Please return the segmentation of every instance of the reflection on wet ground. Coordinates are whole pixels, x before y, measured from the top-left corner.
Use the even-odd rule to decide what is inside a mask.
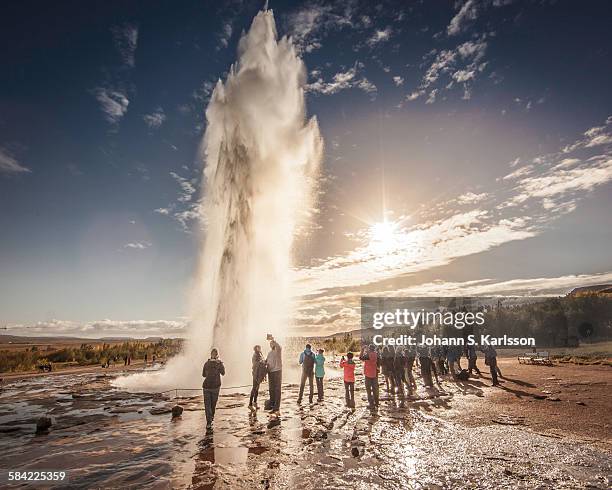
[[[459,383],[445,381],[440,389],[421,390],[401,409],[392,397],[382,396],[380,410],[372,414],[365,406],[365,391],[359,382],[356,388],[357,410],[344,408],[344,389],[338,377],[327,381],[324,403],[296,405],[297,385],[285,386],[281,420],[271,420],[263,410],[253,415],[247,409],[248,393],[224,394],[220,398],[213,432],[206,434],[201,396],[185,397],[178,400],[185,410],[180,418],[171,420],[173,396],[121,392],[110,386],[111,375],[86,374],[32,378],[4,385],[0,397],[0,434],[0,471],[55,469],[68,470],[71,487],[140,488],[338,488],[350,486],[357,488],[609,488],[612,467],[610,450],[571,438],[531,431],[524,417],[492,417],[487,424],[472,426],[459,423],[458,411],[469,409],[470,401],[488,397],[489,386],[479,380]],[[49,433],[35,435],[36,418],[47,413],[55,420]]]

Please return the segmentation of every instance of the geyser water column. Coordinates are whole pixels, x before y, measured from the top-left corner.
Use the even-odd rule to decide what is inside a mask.
[[[203,244],[193,289],[191,326],[184,353],[170,362],[163,372],[156,376],[123,378],[116,383],[120,386],[134,388],[199,386],[201,382],[201,367],[212,346],[217,347],[226,366],[225,384],[250,381],[252,346],[259,343],[267,353],[266,333],[281,336],[291,321],[291,255],[294,237],[312,212],[314,187],[321,160],[323,145],[316,118],[306,121],[304,94],[306,70],[289,37],[278,40],[272,10],[258,12],[249,31],[240,39],[237,63],[232,66],[225,82],[218,81],[206,110],[208,126],[204,137],[202,156],[205,163],[202,214],[205,222]]]

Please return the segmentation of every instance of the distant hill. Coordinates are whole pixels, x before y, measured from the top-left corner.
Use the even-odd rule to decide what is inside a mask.
[[[604,295],[612,295],[612,284],[605,284],[601,285],[595,285],[575,288],[567,295],[572,296],[579,296],[591,294]]]

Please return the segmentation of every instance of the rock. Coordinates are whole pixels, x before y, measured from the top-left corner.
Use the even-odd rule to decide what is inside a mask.
[[[172,418],[176,418],[181,416],[183,412],[183,407],[179,405],[175,405],[172,409],[171,411],[172,413]]]
[[[351,449],[351,453],[353,457],[359,457],[360,454],[359,449],[358,447],[354,446]]]
[[[169,407],[157,407],[149,410],[149,412],[153,415],[160,415],[170,413],[172,412],[172,409]]]
[[[582,401],[578,401],[577,403],[576,401],[576,404],[582,406],[586,406],[586,403]]]
[[[39,434],[47,432],[48,430],[52,425],[52,421],[50,417],[42,416],[36,422],[36,433]]]
[[[557,397],[548,397],[547,400],[555,402],[557,402],[561,401],[561,399]]]

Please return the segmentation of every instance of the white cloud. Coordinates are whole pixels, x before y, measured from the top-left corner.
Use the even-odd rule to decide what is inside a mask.
[[[137,47],[138,37],[138,27],[139,26],[127,23],[122,25],[112,27],[111,30],[116,49],[118,50],[124,64],[129,67],[134,67],[135,63],[135,52]]]
[[[175,202],[166,207],[159,207],[153,211],[164,216],[169,216],[180,224],[183,231],[189,233],[193,223],[200,223],[204,224],[204,218],[201,212],[201,201],[193,201],[193,197],[197,189],[197,179],[190,180],[179,175],[175,172],[169,172],[173,179],[179,184],[180,192]]]
[[[583,136],[584,137],[570,145],[567,145],[563,150],[564,153],[569,153],[580,149],[589,148],[605,145],[612,144],[612,115],[606,119],[605,125],[593,127],[584,132]]]
[[[12,335],[41,336],[68,336],[88,338],[93,339],[107,337],[130,337],[135,338],[158,337],[180,337],[186,334],[188,323],[185,319],[169,320],[113,320],[109,319],[87,322],[81,322],[54,319],[48,321],[44,321],[29,325],[17,324],[8,325],[7,332]]]
[[[390,27],[386,27],[385,29],[378,29],[367,39],[366,44],[371,48],[381,43],[388,41],[391,37],[392,31]]]
[[[463,4],[457,3],[460,7],[456,14],[452,18],[446,30],[448,36],[454,36],[466,32],[471,24],[477,19],[482,12],[490,6],[497,7],[501,7],[510,4],[514,0],[466,0]]]
[[[445,265],[457,258],[486,251],[501,244],[516,240],[521,240],[535,235],[528,220],[524,218],[503,219],[493,220],[486,211],[477,209],[463,213],[456,214],[448,218],[407,228],[398,228],[381,250],[377,244],[366,239],[363,245],[343,256],[333,257],[316,266],[296,272],[297,294],[309,294],[336,287],[353,287],[372,283]]]
[[[488,197],[488,193],[483,193],[477,194],[472,192],[468,192],[458,196],[457,201],[461,204],[469,204],[476,203],[482,201]]]
[[[393,76],[393,81],[396,86],[400,86],[403,85],[404,81],[404,78],[400,76]]]
[[[129,242],[131,243],[127,243],[122,247],[128,249],[143,250],[150,247],[152,243],[146,242]]]
[[[456,35],[462,32],[470,22],[477,18],[479,11],[479,5],[477,0],[467,0],[451,20],[447,28],[447,33],[449,36]]]
[[[118,123],[128,110],[129,101],[126,94],[122,91],[101,87],[97,87],[94,91],[95,96],[100,105],[101,110],[104,112],[106,120],[112,124]]]
[[[153,129],[157,129],[163,124],[166,119],[166,115],[162,107],[158,107],[155,111],[149,114],[145,114],[143,117],[144,122],[146,123],[149,128]]]
[[[29,168],[25,166],[16,159],[13,154],[6,149],[0,146],[0,174],[9,174],[28,173],[32,171]]]
[[[228,21],[223,25],[221,34],[219,36],[219,45],[216,49],[220,49],[221,47],[226,48],[228,45],[231,38],[233,31],[232,23]]]
[[[328,32],[342,29],[346,27],[352,28],[358,25],[365,25],[369,23],[369,18],[355,19],[356,13],[353,2],[322,3],[311,3],[286,16],[285,22],[288,30],[297,48],[302,51],[311,52],[321,47],[323,38]]]
[[[377,87],[364,76],[358,76],[358,70],[363,68],[363,64],[357,62],[353,67],[345,71],[336,73],[331,80],[326,81],[321,77],[306,86],[307,91],[312,92],[320,93],[324,95],[331,95],[352,87],[356,87],[370,94],[377,92]]]
[[[174,172],[170,172],[170,175],[176,180],[180,187],[182,192],[179,196],[178,201],[181,202],[187,202],[191,201],[192,196],[196,190],[192,182]]]
[[[451,89],[455,83],[460,84],[463,88],[463,98],[468,100],[471,96],[471,83],[475,81],[479,74],[485,70],[487,62],[483,61],[487,47],[486,35],[482,35],[477,39],[465,42],[452,49],[445,49],[438,52],[434,50],[428,55],[435,54],[435,58],[428,67],[417,89],[407,96],[407,100],[412,101],[430,92],[425,103],[433,103],[440,91]],[[439,87],[434,86],[444,79],[446,79]]]

